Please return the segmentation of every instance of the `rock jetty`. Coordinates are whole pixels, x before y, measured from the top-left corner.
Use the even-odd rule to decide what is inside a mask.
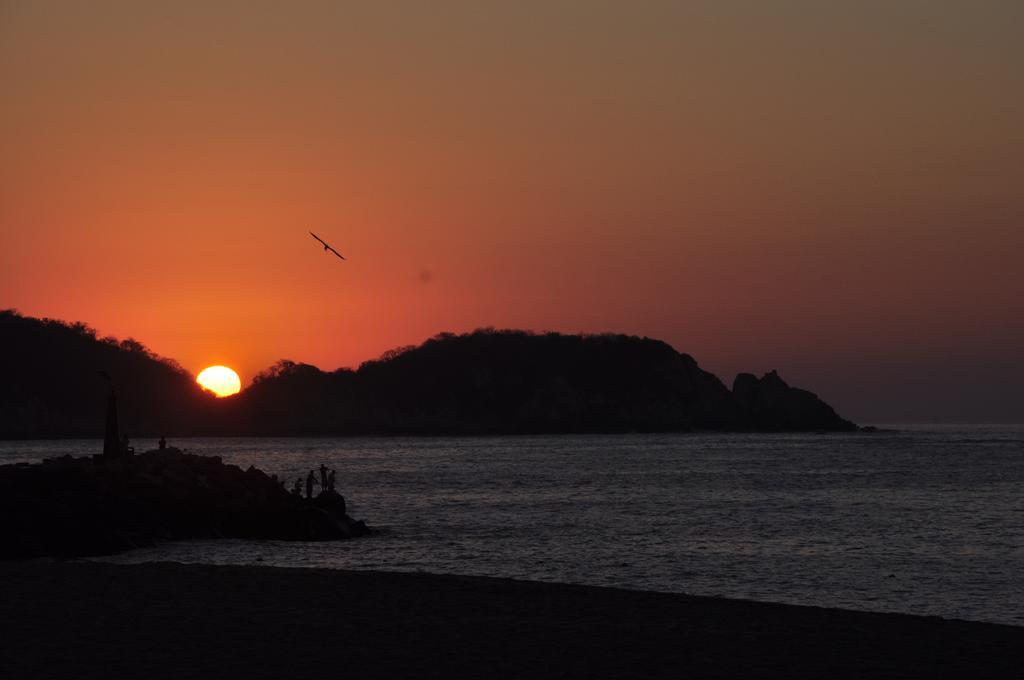
[[[350,538],[371,533],[365,523],[347,516],[344,497],[333,491],[325,491],[312,500],[287,492],[281,482],[252,466],[246,470],[223,463],[219,457],[205,457],[170,448],[126,457],[56,458],[39,464],[0,466],[0,559],[25,559],[39,557],[69,557],[110,554],[164,540],[226,538],[320,541]]]

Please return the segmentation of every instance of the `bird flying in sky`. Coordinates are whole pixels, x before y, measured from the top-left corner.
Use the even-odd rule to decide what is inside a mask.
[[[318,241],[324,246],[324,250],[329,250],[341,259],[346,261],[346,258],[324,241],[311,231],[309,233]]]

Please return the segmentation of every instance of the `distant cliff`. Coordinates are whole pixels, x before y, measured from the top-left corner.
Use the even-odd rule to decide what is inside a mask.
[[[790,387],[773,370],[760,379],[749,373],[739,374],[734,381],[732,396],[738,411],[739,421],[744,427],[757,430],[803,430],[816,423],[821,425],[816,429],[852,429],[852,424],[840,418],[832,408],[811,392]]]
[[[746,373],[738,376],[732,390],[686,355],[658,340],[621,335],[574,336],[484,329],[464,335],[441,334],[416,347],[394,350],[357,368],[324,372],[312,366],[283,361],[256,377],[252,385],[235,397],[217,400],[196,386],[192,376],[171,361],[156,357],[134,340],[99,339],[88,326],[22,317],[11,311],[0,312],[1,368],[6,378],[0,383],[0,437],[101,436],[105,386],[96,373],[107,369],[118,388],[122,429],[134,436],[213,434],[260,435],[392,434],[468,434],[718,430],[843,431],[857,429],[812,393],[790,387],[773,372],[760,379]]]

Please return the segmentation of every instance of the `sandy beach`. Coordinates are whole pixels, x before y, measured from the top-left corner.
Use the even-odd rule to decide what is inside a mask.
[[[129,566],[85,562],[38,561],[0,564],[1,678],[212,677],[289,678],[353,677],[358,678],[438,677],[539,678],[782,677],[1018,677],[1024,662],[1024,628],[900,615],[866,613],[612,589],[471,577],[328,570],[165,564]]]

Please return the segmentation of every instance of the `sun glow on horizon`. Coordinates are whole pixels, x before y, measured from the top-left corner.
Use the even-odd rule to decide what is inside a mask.
[[[221,365],[209,366],[201,371],[195,381],[204,388],[211,391],[219,397],[231,396],[238,393],[241,388],[241,382],[237,373],[231,368]]]

